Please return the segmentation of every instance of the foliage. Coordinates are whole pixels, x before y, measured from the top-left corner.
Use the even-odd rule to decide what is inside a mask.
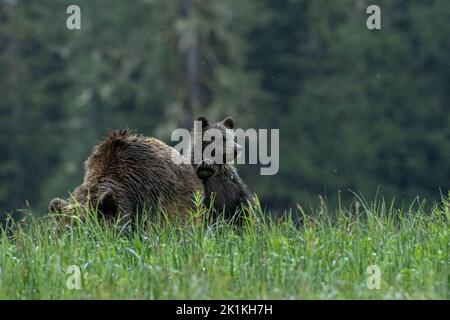
[[[301,208],[279,220],[273,220],[257,210],[261,220],[249,219],[243,228],[237,230],[228,222],[220,220],[215,223],[192,223],[208,213],[199,209],[193,213],[191,223],[176,225],[170,223],[144,224],[136,232],[124,234],[119,227],[100,225],[94,214],[83,223],[75,219],[70,228],[62,230],[54,218],[37,219],[32,215],[27,217],[26,226],[11,219],[0,234],[0,299],[64,299],[68,298],[99,299],[278,299],[345,298],[380,299],[449,299],[448,269],[449,263],[448,249],[449,243],[448,223],[450,215],[447,199],[426,212],[421,203],[413,203],[409,208],[397,209],[394,203],[386,203],[382,199],[367,205],[362,199],[356,199],[349,208],[340,207],[336,212],[328,212],[324,204],[314,211],[306,212]],[[370,275],[366,269],[371,265],[377,265],[381,272],[380,289],[369,290],[366,284]],[[69,266],[76,266],[80,270],[81,286],[79,290],[67,289],[67,280],[72,285],[74,272]]]
[[[450,189],[450,90],[449,34],[450,3],[446,0],[424,1],[379,1],[382,11],[382,30],[370,31],[365,26],[367,1],[292,0],[288,1],[265,0],[231,1],[149,0],[122,1],[118,0],[78,1],[82,14],[82,30],[67,31],[65,23],[68,0],[2,0],[0,4],[0,206],[0,219],[4,212],[28,206],[43,211],[50,199],[56,196],[63,197],[81,182],[84,162],[92,148],[109,129],[130,128],[170,143],[170,132],[177,127],[188,127],[194,115],[203,113],[215,119],[231,115],[241,128],[280,128],[280,173],[274,176],[260,176],[255,166],[240,166],[240,171],[244,179],[260,197],[263,204],[278,210],[297,204],[305,205],[318,194],[333,198],[339,191],[349,189],[372,195],[378,190],[390,198],[411,199],[418,195],[435,200]],[[345,192],[341,195],[349,200],[352,194]]]

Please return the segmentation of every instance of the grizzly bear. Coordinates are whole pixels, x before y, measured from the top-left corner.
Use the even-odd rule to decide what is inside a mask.
[[[83,183],[73,191],[73,198],[76,202],[94,209],[106,220],[117,217],[126,222],[130,221],[136,214],[145,210],[155,211],[162,208],[171,217],[185,219],[189,211],[194,205],[194,195],[198,192],[203,196],[204,187],[191,164],[175,164],[173,156],[182,158],[179,153],[169,146],[157,139],[135,134],[128,130],[110,132],[106,139],[96,146],[85,163],[85,173]],[[49,205],[50,212],[68,212],[74,203],[57,198],[51,201]]]
[[[202,180],[204,187],[205,199],[204,204],[209,208],[213,200],[212,207],[216,215],[223,214],[225,219],[237,222],[242,224],[242,207],[250,204],[254,204],[254,197],[238,174],[237,170],[231,163],[227,162],[227,158],[234,160],[238,157],[241,146],[234,141],[234,123],[233,119],[229,117],[221,121],[211,125],[204,116],[200,116],[195,120],[201,123],[202,130],[201,134],[196,134],[195,129],[193,130],[191,142],[190,157],[198,176]],[[223,159],[219,163],[215,162],[210,159],[202,157],[201,161],[195,161],[194,156],[194,149],[196,144],[201,145],[202,151],[212,144],[214,151],[219,152],[218,158]],[[210,129],[215,129],[219,131],[223,139],[222,144],[214,146],[217,142],[216,140],[208,141],[203,136],[204,132]]]

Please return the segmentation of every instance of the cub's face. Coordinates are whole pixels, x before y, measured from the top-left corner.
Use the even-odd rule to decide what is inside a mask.
[[[202,127],[202,135],[197,134],[194,138],[196,140],[194,143],[202,146],[202,160],[219,165],[232,163],[239,155],[242,149],[242,148],[236,141],[234,130],[234,121],[229,117],[221,121],[211,125],[206,118],[201,116],[195,120],[201,123]]]

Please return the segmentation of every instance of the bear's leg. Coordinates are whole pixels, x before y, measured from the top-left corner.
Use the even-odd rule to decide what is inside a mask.
[[[198,165],[196,169],[196,173],[198,177],[202,180],[204,180],[210,178],[216,174],[217,172],[217,167],[211,159],[204,159],[201,164]]]

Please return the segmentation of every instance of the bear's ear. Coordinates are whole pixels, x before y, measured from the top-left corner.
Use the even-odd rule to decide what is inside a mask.
[[[199,116],[198,116],[195,121],[200,121],[202,125],[202,128],[205,128],[209,126],[209,123],[205,116],[201,116],[203,115]]]
[[[234,129],[234,122],[232,118],[230,117],[228,117],[222,121],[225,127],[229,128],[230,129]]]
[[[67,206],[68,204],[68,202],[62,199],[58,198],[55,198],[51,200],[48,207],[49,212],[52,213],[58,214],[63,212],[63,208]]]
[[[115,194],[112,190],[109,190],[101,195],[98,201],[98,211],[102,213],[103,215],[108,216],[115,216],[118,210],[117,200]]]

